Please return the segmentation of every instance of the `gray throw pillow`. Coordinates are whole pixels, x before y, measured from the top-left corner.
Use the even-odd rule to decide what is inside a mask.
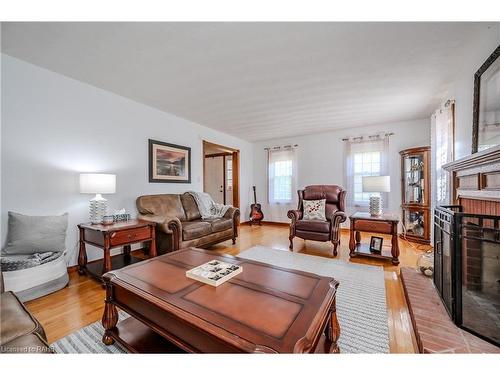
[[[8,229],[6,246],[3,251],[4,254],[12,255],[13,254],[31,254],[47,252],[60,252],[65,250],[65,243],[68,220],[68,213],[58,216],[29,216],[8,211]]]

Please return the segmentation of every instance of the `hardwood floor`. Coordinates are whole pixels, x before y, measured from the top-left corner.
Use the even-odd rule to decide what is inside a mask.
[[[49,344],[82,327],[101,319],[103,311],[105,293],[98,282],[88,276],[81,276],[76,272],[70,272],[70,282],[68,287],[47,296],[31,301],[26,304],[29,309],[42,324],[46,331]],[[367,264],[384,266],[391,353],[414,353],[416,347],[411,322],[399,276],[399,267],[387,262],[374,259],[362,258],[349,259],[348,239],[348,231],[343,230],[339,255],[335,258],[362,264]],[[242,225],[237,243],[232,246],[230,240],[210,248],[217,252],[235,255],[255,245],[261,245],[288,251],[288,226],[264,224],[260,226],[254,226]],[[332,244],[310,241],[306,241],[296,238],[294,242],[294,251],[328,258],[332,258]],[[415,266],[418,256],[431,247],[411,243],[400,238],[399,243],[401,252],[400,259],[400,266]],[[362,241],[369,241],[370,234],[362,234]],[[384,239],[384,244],[390,244],[390,236]]]

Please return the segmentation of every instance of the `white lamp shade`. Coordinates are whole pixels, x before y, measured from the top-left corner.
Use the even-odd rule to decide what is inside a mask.
[[[116,175],[112,174],[105,174],[85,173],[80,175],[80,193],[101,194],[110,194],[115,193],[116,189]]]
[[[390,192],[390,176],[364,176],[362,179],[362,186],[363,192]]]

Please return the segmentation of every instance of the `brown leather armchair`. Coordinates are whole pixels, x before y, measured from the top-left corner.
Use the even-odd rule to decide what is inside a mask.
[[[337,248],[340,244],[340,235],[339,231],[341,222],[346,221],[345,204],[346,191],[341,187],[334,185],[311,185],[302,190],[298,190],[298,210],[289,210],[287,216],[291,219],[289,239],[290,243],[289,249],[293,249],[293,238],[297,236],[305,240],[325,241],[331,241],[333,245],[333,255],[337,257]],[[316,220],[303,220],[303,200],[319,200],[326,199],[326,221]]]

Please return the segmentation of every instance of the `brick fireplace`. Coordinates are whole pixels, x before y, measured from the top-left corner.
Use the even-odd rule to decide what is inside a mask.
[[[458,205],[460,213],[455,214],[454,257],[457,262],[453,278],[453,307],[450,314],[454,321],[461,327],[492,343],[500,346],[500,147],[495,147],[448,164],[444,168],[451,174],[452,188],[451,192],[454,199],[454,203]]]
[[[500,216],[465,212],[462,206],[440,206],[435,209],[434,222],[435,254],[434,277],[434,284],[452,320],[460,327],[500,347]]]
[[[402,269],[401,274],[420,352],[460,353],[483,352],[500,352],[500,145],[445,165],[444,168],[450,173],[451,191],[454,206],[435,208],[434,223],[434,247],[435,257],[434,282],[411,269]]]
[[[464,255],[465,259],[464,265],[462,270],[468,289],[481,289],[482,277],[481,270],[483,266],[488,267],[488,260],[492,261],[495,257],[494,252],[494,246],[488,243],[484,244],[485,248],[483,253],[481,241],[473,239],[468,239],[464,245],[466,251]],[[492,200],[474,199],[459,197],[459,202],[462,207],[463,212],[474,214],[478,214],[500,216],[500,202]],[[483,225],[487,228],[494,230],[495,226],[493,220],[484,220]],[[476,229],[471,228],[469,233],[467,233],[469,237],[478,237],[482,234]],[[487,281],[488,285],[492,282]]]

